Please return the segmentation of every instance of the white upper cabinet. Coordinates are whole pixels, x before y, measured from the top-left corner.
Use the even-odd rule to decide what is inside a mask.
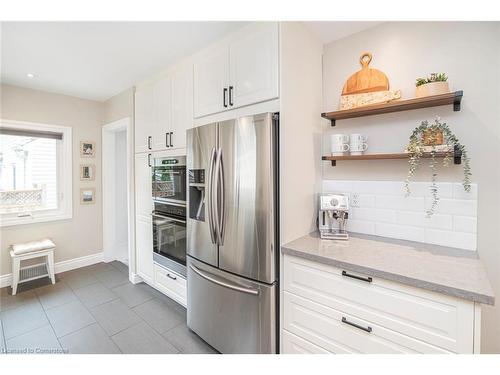
[[[142,85],[137,88],[135,96],[135,153],[178,149],[184,149],[186,145],[186,129],[193,127],[193,63],[185,63],[154,82]]]
[[[135,152],[145,152],[152,150],[153,142],[152,138],[155,125],[155,118],[153,102],[153,89],[152,85],[145,85],[138,89],[135,94]]]
[[[153,89],[153,102],[155,119],[156,123],[153,132],[153,150],[161,150],[168,149],[170,144],[169,136],[172,131],[172,82],[170,77],[166,76],[155,82]]]
[[[230,72],[229,103],[231,107],[239,107],[271,99],[278,97],[279,89],[278,64],[279,53],[278,40],[278,25],[274,23],[259,24],[251,33],[248,33],[232,42],[229,47],[229,61]]]
[[[278,72],[279,58],[278,23],[271,22],[267,23],[256,23],[243,28],[231,37],[199,54],[194,63],[194,114],[196,118],[276,98],[279,96],[279,76]]]
[[[186,148],[186,132],[188,129],[193,127],[193,70],[192,65],[189,65],[173,73],[172,78],[172,133],[169,140],[171,144],[171,148]]]
[[[227,86],[229,71],[228,45],[222,45],[207,51],[198,57],[194,64],[194,113],[195,117],[201,117],[206,115],[223,111],[228,105],[228,84]]]

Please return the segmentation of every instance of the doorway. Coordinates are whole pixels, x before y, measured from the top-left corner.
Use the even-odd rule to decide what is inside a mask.
[[[131,277],[135,266],[134,251],[135,240],[134,235],[134,209],[133,198],[134,194],[133,175],[133,142],[130,118],[129,117],[104,125],[102,129],[102,141],[103,145],[102,164],[103,198],[103,244],[104,260],[108,262],[116,260],[128,265],[129,269],[129,277]]]

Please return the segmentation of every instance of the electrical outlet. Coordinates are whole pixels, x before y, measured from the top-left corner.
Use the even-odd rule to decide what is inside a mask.
[[[351,207],[360,207],[360,197],[359,193],[352,193],[350,199],[351,199],[350,204]]]

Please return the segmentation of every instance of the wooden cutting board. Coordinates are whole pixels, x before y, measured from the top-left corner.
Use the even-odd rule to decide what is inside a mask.
[[[350,76],[343,88],[342,95],[348,95],[389,90],[389,81],[387,77],[384,73],[377,69],[369,68],[369,65],[372,59],[372,53],[366,52],[361,55],[359,62],[362,65],[362,69]]]

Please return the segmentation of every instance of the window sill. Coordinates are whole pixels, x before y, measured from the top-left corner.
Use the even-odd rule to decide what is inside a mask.
[[[48,214],[42,215],[44,214],[35,215],[32,217],[18,217],[4,218],[0,218],[0,227],[8,227],[22,225],[33,224],[47,222],[65,220],[72,218],[72,213],[55,213],[53,214]]]

